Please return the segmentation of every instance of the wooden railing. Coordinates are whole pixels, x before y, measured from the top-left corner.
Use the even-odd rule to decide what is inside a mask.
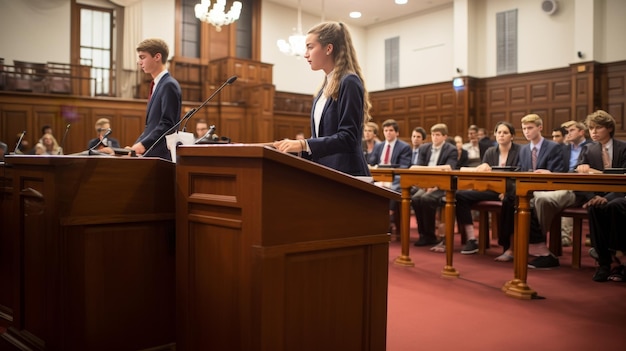
[[[52,62],[40,63],[21,61],[14,61],[12,65],[6,65],[0,61],[0,90],[40,93],[64,94],[84,96],[91,96],[95,95],[96,80],[91,77],[91,66]]]

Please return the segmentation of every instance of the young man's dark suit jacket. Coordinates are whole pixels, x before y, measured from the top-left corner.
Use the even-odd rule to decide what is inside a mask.
[[[182,101],[181,89],[177,81],[167,72],[160,80],[156,86],[151,98],[147,104],[146,123],[143,133],[138,138],[135,143],[141,142],[147,151],[162,136],[180,120]],[[164,136],[153,149],[149,153],[143,155],[150,157],[159,157],[167,160],[171,160],[170,152],[167,148]]]
[[[566,144],[562,145],[563,158],[563,163],[564,169],[561,171],[567,173],[567,172],[571,172],[576,168],[577,164],[573,166],[573,170],[569,163],[571,155],[572,145],[568,143],[569,144]],[[582,151],[583,146],[590,142],[591,141],[586,139],[578,146],[581,148],[581,153]]]
[[[458,160],[458,152],[456,146],[446,142],[445,141],[442,145],[436,165],[444,165],[448,164],[452,169],[456,169],[457,164]],[[432,152],[432,143],[425,143],[420,146],[419,151],[419,157],[418,164],[422,166],[428,166]]]
[[[544,138],[537,156],[537,162],[536,169],[541,169],[548,170],[552,172],[563,172],[564,169],[563,154],[560,144]],[[510,246],[510,235],[514,232],[515,202],[515,187],[511,186],[507,188],[507,193],[504,199],[501,214],[500,228],[499,243],[506,251]],[[519,171],[526,172],[532,171],[532,154],[530,143],[522,146],[519,152]],[[542,242],[546,239],[542,236],[542,232],[537,219],[536,214],[533,213],[531,220],[531,226],[529,238],[529,243],[537,243]]]
[[[399,139],[397,139],[390,157],[390,164],[398,167],[399,168],[408,168],[411,166],[412,150],[411,146],[407,143]],[[372,152],[368,161],[370,165],[378,165],[382,155],[386,146],[386,141],[376,144]],[[395,175],[391,186],[391,190],[400,191],[400,177]]]
[[[353,116],[345,111],[362,111],[364,102],[363,100],[364,90],[361,80],[355,74],[349,74],[341,78],[338,99],[328,98],[324,106],[319,125],[319,132],[317,136],[313,117],[314,108],[311,112],[311,122],[312,138],[307,141],[312,154],[303,153],[303,157],[323,165],[354,176],[369,176],[370,172],[361,148],[363,116]],[[320,95],[313,100],[313,106],[315,106]]]
[[[559,149],[560,145],[548,139],[544,139],[541,145],[537,158],[537,164],[536,169],[544,169],[553,172],[562,172],[564,169],[562,151]],[[526,172],[532,170],[532,155],[530,144],[522,146],[519,156],[520,160],[520,171]]]
[[[602,171],[604,170],[604,166],[602,158],[602,147],[600,143],[596,142],[589,142],[582,149],[578,160],[578,164],[587,164],[592,168]],[[612,168],[626,168],[626,142],[617,139],[613,139],[613,154],[611,162]],[[604,193],[582,192],[576,192],[578,199],[582,199],[581,201],[585,202],[597,195],[603,196],[609,201],[610,201],[618,197],[624,197],[624,193]]]
[[[397,138],[394,148],[390,156],[390,165],[397,165],[398,168],[409,168],[411,164],[412,152],[411,146],[407,143]],[[375,145],[373,150],[368,161],[369,165],[378,165],[383,154],[386,142],[380,142]]]

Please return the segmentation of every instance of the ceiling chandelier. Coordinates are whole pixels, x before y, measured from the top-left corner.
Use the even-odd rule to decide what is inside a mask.
[[[227,25],[232,23],[239,19],[242,7],[241,1],[234,1],[228,13],[225,13],[226,0],[218,0],[214,3],[213,8],[209,10],[211,4],[211,0],[202,0],[201,3],[195,5],[195,17],[202,21],[216,26],[216,31],[221,31],[221,26]]]
[[[277,43],[279,50],[283,53],[289,55],[300,57],[304,56],[306,49],[306,36],[302,34],[302,27],[301,4],[301,0],[298,0],[298,12],[297,27],[296,31],[293,35],[289,36],[288,41],[281,39],[278,40]]]

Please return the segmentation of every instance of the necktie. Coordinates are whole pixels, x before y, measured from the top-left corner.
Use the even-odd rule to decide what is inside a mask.
[[[604,168],[610,168],[611,166],[611,161],[608,152],[608,148],[602,146],[602,157]]]
[[[390,156],[390,144],[387,144],[387,146],[384,157],[383,162],[383,164],[387,165],[389,164]]]
[[[537,148],[535,147],[534,146],[531,153],[532,165],[532,169],[534,172],[537,168]]]
[[[149,100],[150,100],[153,92],[155,82],[154,84],[154,79],[151,83],[150,88],[148,99]]]
[[[412,164],[417,165],[418,161],[418,152],[416,149],[413,153],[413,160]]]

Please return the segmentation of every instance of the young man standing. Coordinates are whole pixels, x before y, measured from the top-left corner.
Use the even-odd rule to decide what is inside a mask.
[[[169,73],[166,67],[169,50],[167,45],[162,39],[146,39],[137,45],[138,63],[143,71],[151,75],[153,79],[148,100],[145,127],[142,133],[131,148],[139,155],[156,157],[171,160],[170,152],[167,148],[164,134],[169,130],[181,119],[182,94],[179,84]]]

